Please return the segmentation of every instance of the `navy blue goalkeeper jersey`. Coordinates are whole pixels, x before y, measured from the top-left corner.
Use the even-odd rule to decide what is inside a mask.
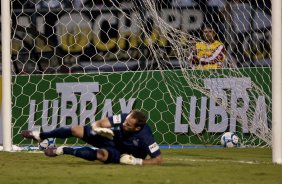
[[[112,126],[112,129],[114,133],[114,138],[113,140],[115,144],[119,149],[122,153],[132,154],[134,157],[146,159],[144,158],[148,155],[153,158],[159,156],[161,153],[158,145],[155,141],[152,132],[150,128],[147,124],[138,132],[132,133],[125,132],[122,127],[125,120],[128,114],[119,114],[121,115],[116,115],[109,117],[108,118]]]

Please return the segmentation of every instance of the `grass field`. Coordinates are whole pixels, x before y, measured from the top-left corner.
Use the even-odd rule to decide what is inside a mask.
[[[164,164],[152,166],[138,166],[120,165],[112,164],[106,165],[99,162],[91,162],[70,156],[63,156],[52,158],[47,157],[42,154],[28,153],[19,152],[15,153],[0,152],[0,183],[5,184],[14,183],[27,184],[31,183],[36,184],[44,183],[49,184],[70,184],[74,183],[79,184],[112,184],[170,184],[209,184],[213,183],[220,184],[282,184],[282,165],[277,165],[272,163],[271,154],[271,150],[259,148],[255,149],[225,149],[205,148],[201,149],[197,149],[166,149],[162,150],[164,158]]]

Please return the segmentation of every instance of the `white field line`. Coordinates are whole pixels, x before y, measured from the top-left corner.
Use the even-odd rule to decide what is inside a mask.
[[[222,162],[233,163],[250,164],[267,164],[267,162],[252,161],[242,160],[226,160],[210,159],[200,159],[184,158],[165,158],[165,160],[170,161],[188,162]]]
[[[183,158],[166,158],[163,160],[170,162],[174,161],[181,162],[213,162],[220,162],[231,163],[248,164],[254,165],[255,164],[270,164],[272,163],[258,161],[254,161],[240,160],[227,160],[209,159],[201,159]],[[29,151],[25,152],[19,151],[11,151],[11,153],[23,153],[40,154],[44,154],[44,152],[42,151],[37,150],[35,151]]]

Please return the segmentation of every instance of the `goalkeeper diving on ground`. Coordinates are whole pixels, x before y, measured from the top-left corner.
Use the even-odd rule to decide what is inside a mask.
[[[162,162],[162,156],[158,145],[155,141],[151,130],[146,122],[147,120],[143,112],[138,110],[134,110],[127,114],[122,114],[116,115],[99,120],[91,124],[83,126],[65,127],[61,127],[48,132],[44,132],[24,130],[21,133],[22,136],[29,139],[33,139],[40,142],[41,141],[48,138],[65,138],[74,137],[81,138],[82,140],[99,149],[93,149],[89,147],[74,148],[62,146],[44,150],[45,155],[52,157],[62,155],[71,155],[91,161],[99,160],[104,163],[118,163],[132,165],[161,164]],[[148,154],[150,158],[147,158]]]

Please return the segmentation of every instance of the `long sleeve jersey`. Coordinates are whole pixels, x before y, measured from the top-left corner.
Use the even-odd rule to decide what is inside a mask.
[[[223,63],[225,60],[225,50],[224,45],[220,42],[216,40],[212,43],[208,43],[202,42],[196,43],[196,57],[194,57],[194,61],[193,61],[195,68],[196,69],[200,69],[204,70],[211,69],[217,69],[222,67]]]

